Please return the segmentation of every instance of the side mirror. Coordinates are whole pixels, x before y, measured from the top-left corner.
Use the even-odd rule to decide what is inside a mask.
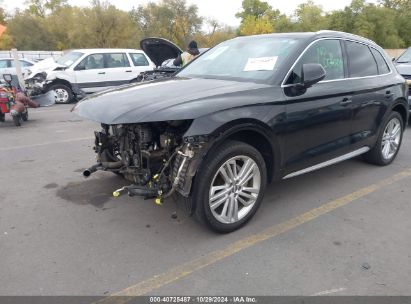
[[[314,63],[310,63],[308,64],[303,64],[302,69],[301,78],[301,84],[304,88],[308,88],[317,83],[325,78],[326,74],[326,72],[321,64]]]
[[[396,58],[394,57],[392,57],[392,61],[395,62]]]
[[[3,74],[3,78],[5,81],[6,82],[9,84],[12,82],[12,75],[10,74]]]

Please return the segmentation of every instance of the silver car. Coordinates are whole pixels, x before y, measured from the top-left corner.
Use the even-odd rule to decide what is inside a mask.
[[[5,74],[9,74],[16,75],[16,70],[14,60],[13,58],[0,58],[0,78],[4,77],[1,75]],[[25,76],[25,75],[30,67],[35,64],[35,62],[27,59],[19,59],[22,69],[23,76]]]

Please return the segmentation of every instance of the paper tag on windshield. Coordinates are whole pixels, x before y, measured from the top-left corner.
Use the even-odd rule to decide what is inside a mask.
[[[274,56],[276,57],[265,57],[253,58],[249,58],[247,63],[243,71],[247,72],[248,71],[269,71],[273,70],[277,61],[278,57],[279,56]]]

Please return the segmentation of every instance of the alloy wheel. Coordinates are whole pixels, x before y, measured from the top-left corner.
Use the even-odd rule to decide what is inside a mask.
[[[386,160],[390,160],[396,153],[400,144],[401,138],[402,128],[401,123],[398,118],[392,118],[388,123],[384,131],[381,145],[381,149],[382,155]]]
[[[247,156],[237,156],[230,159],[220,166],[211,183],[209,194],[209,207],[215,219],[224,224],[232,224],[239,221],[249,214],[256,202],[260,192],[261,184],[261,172],[256,162],[251,158]]]

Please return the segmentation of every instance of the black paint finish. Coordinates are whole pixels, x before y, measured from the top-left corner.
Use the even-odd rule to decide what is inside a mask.
[[[390,111],[397,106],[404,110],[408,117],[408,88],[403,77],[399,74],[391,61],[380,47],[370,41],[357,36],[339,32],[323,31],[316,33],[282,34],[270,35],[297,38],[300,42],[289,56],[289,60],[275,73],[269,83],[256,83],[226,79],[182,78],[177,75],[171,79],[128,85],[89,96],[75,107],[75,113],[83,117],[106,124],[124,124],[176,120],[192,120],[192,124],[184,136],[207,135],[213,138],[222,137],[235,131],[247,129],[263,135],[272,147],[274,162],[274,176],[278,178],[299,170],[345,154],[365,146],[372,148],[375,144],[382,122]],[[296,85],[285,85],[289,71],[302,53],[312,42],[322,39],[338,39],[342,41],[355,41],[376,49],[383,55],[390,69],[388,74],[357,78],[349,78],[348,64],[344,63],[346,79],[322,81],[302,90]],[[344,61],[349,60],[345,46],[343,47]],[[245,43],[252,38],[242,37]]]

